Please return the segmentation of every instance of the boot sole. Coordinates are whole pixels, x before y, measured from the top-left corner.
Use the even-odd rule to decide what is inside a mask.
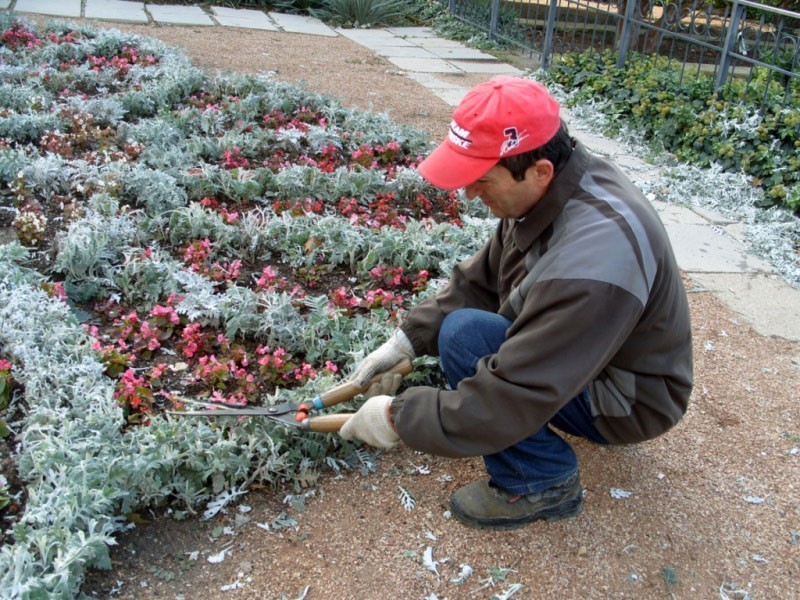
[[[451,502],[451,510],[454,516],[463,524],[472,528],[490,530],[511,530],[520,528],[530,523],[541,520],[550,521],[555,521],[576,516],[582,512],[583,506],[582,493],[573,499],[553,507],[522,517],[512,519],[502,518],[476,518],[461,511],[456,503]]]

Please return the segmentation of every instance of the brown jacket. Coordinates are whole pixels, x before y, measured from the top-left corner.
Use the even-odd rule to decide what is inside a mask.
[[[486,455],[505,449],[539,430],[568,402],[588,386],[595,425],[609,443],[632,443],[654,438],[669,429],[685,414],[692,386],[692,366],[690,320],[686,294],[665,229],[651,205],[618,168],[606,160],[589,154],[579,142],[568,162],[545,195],[523,220],[501,220],[492,239],[477,254],[456,266],[447,289],[411,310],[402,327],[418,354],[438,355],[437,338],[444,317],[455,309],[470,307],[496,312],[514,321],[497,353],[480,359],[475,376],[463,380],[454,391],[415,386],[401,393],[392,403],[392,417],[402,440],[412,448],[434,454],[454,457]]]

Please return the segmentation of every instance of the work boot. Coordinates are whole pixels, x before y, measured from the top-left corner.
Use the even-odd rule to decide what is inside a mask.
[[[537,520],[546,520],[550,521],[575,516],[582,511],[582,490],[577,472],[565,482],[538,493],[523,495],[513,495],[493,486],[486,480],[472,483],[457,490],[451,497],[450,505],[453,514],[464,524],[472,527],[488,529],[514,529]]]

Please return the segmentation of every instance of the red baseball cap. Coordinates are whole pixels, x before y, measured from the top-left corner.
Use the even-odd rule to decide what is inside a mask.
[[[560,129],[559,105],[542,84],[533,80],[518,77],[500,76],[475,87],[468,92],[454,112],[448,136],[418,167],[418,172],[433,185],[449,190],[462,188],[480,179],[502,158],[532,150],[546,144]]]

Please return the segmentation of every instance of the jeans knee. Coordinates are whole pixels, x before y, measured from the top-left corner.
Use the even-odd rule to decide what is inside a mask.
[[[438,346],[440,353],[445,351],[451,347],[454,338],[457,334],[460,328],[456,323],[458,319],[456,314],[458,311],[448,314],[445,318],[440,329],[438,340]]]

